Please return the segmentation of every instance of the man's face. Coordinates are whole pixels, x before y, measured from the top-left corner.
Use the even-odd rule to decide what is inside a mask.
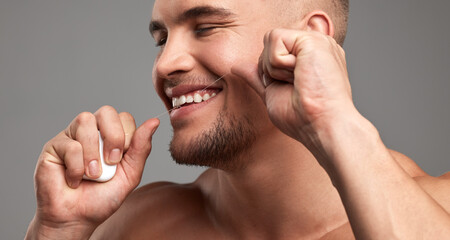
[[[200,0],[156,0],[154,7],[150,29],[153,37],[160,47],[160,51],[155,61],[153,71],[153,82],[156,90],[168,109],[173,109],[173,104],[182,105],[171,112],[170,117],[174,132],[170,149],[173,156],[178,163],[223,167],[222,161],[241,155],[262,132],[273,128],[261,100],[243,79],[238,79],[229,72],[233,65],[241,63],[256,63],[263,47],[263,36],[273,25],[272,14],[265,1],[226,0],[222,1]],[[222,76],[220,81],[213,82]]]

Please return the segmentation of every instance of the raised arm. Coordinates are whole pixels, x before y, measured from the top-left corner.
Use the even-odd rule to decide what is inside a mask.
[[[271,120],[280,130],[304,144],[313,154],[329,175],[334,185],[338,190],[347,213],[354,233],[357,239],[444,239],[450,237],[450,215],[442,206],[399,166],[381,140],[376,128],[358,112],[353,103],[347,71],[344,51],[331,37],[316,31],[303,31],[276,29],[265,35],[265,46],[258,65],[238,65],[231,71],[246,80],[260,95],[266,104]]]

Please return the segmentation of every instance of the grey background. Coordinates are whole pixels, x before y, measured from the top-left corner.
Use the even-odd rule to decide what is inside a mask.
[[[151,82],[152,63],[157,50],[148,32],[148,27],[153,1],[135,0],[130,1],[108,0],[0,0],[0,151],[1,155],[0,180],[0,239],[21,239],[35,211],[35,200],[33,186],[33,174],[35,163],[44,143],[66,127],[79,112],[95,110],[105,104],[111,105],[120,111],[128,111],[134,115],[138,124],[164,111],[162,105],[154,92]],[[437,176],[450,170],[450,163],[447,156],[450,145],[450,111],[448,106],[450,85],[449,8],[450,2],[441,0],[420,1],[416,0],[360,0],[351,2],[349,33],[345,46],[355,101],[360,111],[377,126],[387,146],[408,155],[430,174]],[[161,180],[184,182],[193,180],[202,169],[177,166],[171,160],[167,150],[171,134],[171,129],[166,115],[154,140],[154,149],[146,166],[143,183]]]

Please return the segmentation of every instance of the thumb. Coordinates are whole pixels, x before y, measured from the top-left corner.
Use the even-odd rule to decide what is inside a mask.
[[[261,97],[264,102],[265,100],[265,88],[259,73],[258,66],[257,64],[244,63],[240,63],[235,65],[231,68],[231,73],[243,79],[249,86],[255,90],[257,94]]]
[[[152,145],[151,144],[152,137],[159,125],[159,120],[155,118],[151,118],[144,122],[136,131],[133,136],[131,140],[130,147],[124,155],[122,162],[123,169],[127,176],[131,180],[135,180],[140,181],[146,160],[151,150]]]

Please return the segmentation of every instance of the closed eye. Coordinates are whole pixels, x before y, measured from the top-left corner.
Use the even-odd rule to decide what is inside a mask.
[[[156,43],[156,47],[160,47],[166,44],[167,38],[168,37],[166,32],[159,32],[155,38]]]
[[[195,31],[196,34],[203,34],[208,32],[217,28],[217,26],[211,26],[209,27],[205,27],[197,28]]]

